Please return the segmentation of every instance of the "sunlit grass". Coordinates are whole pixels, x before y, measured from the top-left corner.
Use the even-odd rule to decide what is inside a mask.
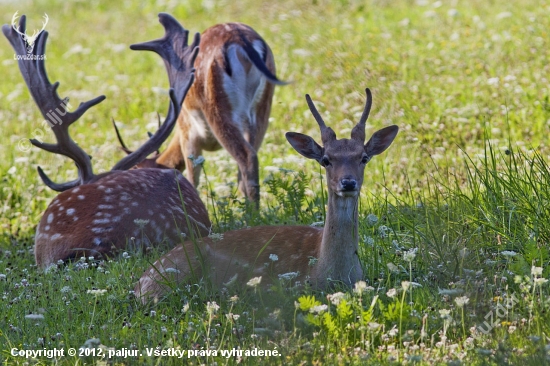
[[[249,211],[236,189],[236,165],[224,152],[207,154],[200,191],[217,232],[258,224],[310,224],[324,220],[325,184],[319,165],[296,156],[284,138],[284,131],[304,132],[319,138],[319,131],[305,104],[304,94],[310,92],[326,122],[346,138],[363,109],[365,86],[373,89],[374,103],[367,134],[385,125],[398,124],[401,130],[392,147],[368,165],[360,208],[360,247],[366,282],[354,290],[338,289],[325,293],[295,289],[291,280],[260,294],[246,285],[219,291],[202,282],[181,288],[157,304],[142,306],[132,297],[133,283],[164,248],[142,255],[136,252],[109,262],[86,258],[77,263],[44,273],[35,269],[32,251],[34,228],[54,194],[41,183],[35,169],[38,164],[57,182],[72,179],[77,173],[72,162],[36,149],[20,149],[22,139],[53,136],[41,127],[42,119],[26,89],[6,39],[0,45],[0,175],[0,307],[0,360],[24,362],[8,355],[12,347],[27,349],[88,346],[117,349],[176,348],[184,349],[278,349],[283,356],[261,359],[267,363],[388,364],[396,363],[443,364],[543,364],[548,361],[548,260],[550,180],[547,131],[550,126],[549,78],[550,3],[538,1],[507,2],[377,1],[188,1],[62,2],[45,1],[1,2],[4,23],[8,23],[16,10],[28,16],[29,28],[37,28],[45,11],[50,17],[46,65],[51,81],[61,81],[60,96],[70,96],[72,106],[103,93],[108,97],[71,128],[72,137],[92,156],[95,172],[108,171],[121,156],[109,119],[115,119],[131,149],[139,146],[156,126],[156,114],[167,112],[167,78],[158,56],[129,50],[128,45],[158,37],[163,33],[156,14],[163,10],[173,14],[194,33],[219,22],[240,21],[251,25],[267,40],[275,55],[278,76],[293,83],[276,89],[270,126],[260,154],[262,197],[260,214]],[[144,357],[116,362],[153,364],[182,363],[173,358]],[[191,359],[198,364],[234,364],[239,358],[205,357]],[[65,358],[65,364],[74,364],[78,358]],[[103,294],[87,293],[93,289],[106,290]],[[243,358],[254,365],[259,359]],[[98,361],[90,356],[81,362]]]

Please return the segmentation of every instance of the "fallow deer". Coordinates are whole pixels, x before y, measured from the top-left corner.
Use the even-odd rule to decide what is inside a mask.
[[[58,82],[51,84],[46,73],[44,62],[45,47],[48,33],[44,31],[38,37],[31,60],[18,60],[19,68],[32,96],[45,119],[49,121],[57,141],[54,145],[31,139],[32,144],[44,150],[72,158],[78,169],[78,179],[71,182],[57,184],[50,180],[39,166],[38,171],[45,184],[60,193],[49,205],[36,229],[35,242],[35,258],[38,266],[43,267],[83,255],[110,255],[129,244],[146,245],[151,241],[159,242],[165,237],[172,242],[181,241],[182,235],[206,235],[209,231],[210,223],[206,209],[193,186],[176,170],[147,169],[127,170],[141,161],[158,148],[171,132],[179,114],[181,105],[194,79],[193,63],[198,53],[200,35],[196,34],[194,42],[188,47],[188,32],[171,15],[160,13],[159,19],[165,29],[165,36],[155,41],[134,45],[133,49],[154,51],[163,58],[168,74],[170,85],[170,107],[166,118],[160,129],[140,148],[117,163],[110,171],[97,175],[93,173],[91,160],[87,153],[71,139],[68,129],[75,122],[90,108],[104,100],[104,95],[81,104],[73,113],[69,111],[68,98],[61,99],[57,94]],[[25,43],[18,33],[25,32],[25,16],[21,16],[18,32],[6,24],[1,28],[17,54],[26,54]]]
[[[275,85],[286,84],[275,76],[275,66],[273,54],[270,48],[260,35],[249,26],[239,23],[224,23],[208,28],[201,36],[201,51],[194,64],[196,69],[195,80],[183,105],[175,134],[165,151],[153,159],[162,167],[174,168],[182,171],[186,169],[186,177],[197,187],[199,183],[202,165],[198,164],[194,166],[192,157],[199,157],[203,150],[212,151],[225,148],[237,163],[239,188],[248,199],[254,201],[258,206],[260,198],[258,152],[267,129]],[[142,165],[151,166],[150,160]]]
[[[367,100],[362,117],[351,133],[351,139],[337,139],[333,130],[325,124],[310,98],[306,95],[308,105],[320,127],[323,146],[318,145],[310,136],[288,131],[286,138],[296,151],[307,158],[315,160],[326,169],[328,193],[328,207],[324,229],[305,226],[264,226],[226,232],[221,240],[203,238],[196,241],[187,241],[173,249],[158,260],[144,273],[135,288],[135,293],[143,302],[163,296],[169,289],[167,281],[183,282],[192,274],[206,277],[214,284],[220,286],[232,280],[245,282],[252,277],[259,276],[267,277],[262,282],[271,282],[269,277],[293,272],[297,281],[308,281],[313,287],[323,289],[336,281],[349,286],[364,277],[358,254],[358,202],[366,165],[372,157],[385,151],[392,143],[398,131],[398,127],[394,125],[378,130],[365,145],[365,125],[372,103],[371,92],[366,88]],[[279,259],[273,262],[269,259],[272,253]]]

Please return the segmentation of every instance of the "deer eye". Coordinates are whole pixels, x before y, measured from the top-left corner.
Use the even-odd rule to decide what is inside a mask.
[[[365,154],[366,155],[363,155],[361,162],[362,164],[366,164],[370,161],[370,157],[369,156]]]
[[[331,165],[330,161],[326,155],[322,157],[320,162],[322,166],[326,167]]]

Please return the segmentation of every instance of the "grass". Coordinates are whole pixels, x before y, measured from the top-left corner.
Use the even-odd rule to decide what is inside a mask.
[[[549,252],[550,153],[546,133],[550,125],[548,39],[550,3],[543,1],[503,2],[398,0],[386,1],[192,1],[59,2],[47,1],[0,2],[5,24],[16,10],[28,16],[29,28],[37,28],[44,11],[50,16],[46,67],[52,81],[60,80],[60,96],[70,96],[72,105],[104,93],[108,99],[90,111],[71,130],[72,136],[93,158],[94,172],[107,171],[121,156],[109,119],[114,117],[131,149],[137,147],[156,126],[156,113],[166,114],[167,96],[158,89],[168,87],[164,69],[156,55],[129,51],[128,45],[162,35],[156,14],[161,10],[174,14],[190,31],[201,31],[218,22],[239,21],[252,25],[268,42],[274,53],[280,78],[294,82],[276,89],[271,125],[259,155],[262,169],[262,206],[259,214],[250,213],[236,189],[236,165],[223,152],[206,154],[205,171],[199,190],[218,232],[258,224],[309,224],[324,220],[324,184],[321,167],[297,156],[283,137],[288,130],[320,137],[302,96],[310,92],[327,122],[341,138],[347,136],[362,111],[365,86],[373,90],[374,104],[367,132],[395,122],[402,130],[388,152],[369,163],[360,205],[361,255],[366,277],[354,290],[339,289],[326,293],[295,289],[291,280],[265,291],[245,285],[216,291],[203,281],[178,289],[160,303],[143,306],[129,292],[145,268],[168,248],[158,248],[144,255],[131,252],[114,260],[87,259],[43,273],[35,268],[32,250],[34,228],[54,194],[41,183],[35,169],[38,164],[56,181],[72,180],[77,172],[69,160],[27,147],[24,139],[35,137],[51,138],[27,92],[7,41],[0,41],[0,153],[0,294],[0,361],[7,364],[54,363],[48,359],[28,360],[10,355],[10,349],[90,348],[86,351],[139,350],[144,356],[106,359],[90,356],[61,357],[59,364],[181,364],[177,357],[147,357],[147,348],[205,351],[188,360],[197,364],[345,364],[543,364],[549,362]],[[269,357],[206,355],[206,350],[231,350],[276,350],[282,355]]]

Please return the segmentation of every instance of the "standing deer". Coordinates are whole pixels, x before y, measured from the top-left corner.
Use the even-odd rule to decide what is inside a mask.
[[[171,15],[160,13],[159,18],[166,31],[163,38],[142,44],[134,45],[133,49],[154,51],[163,58],[168,74],[170,85],[170,106],[166,119],[155,135],[138,149],[121,160],[108,172],[97,175],[93,173],[90,156],[71,139],[68,129],[75,122],[90,108],[104,100],[105,95],[81,104],[73,113],[68,110],[68,98],[61,99],[57,94],[58,82],[51,84],[46,73],[43,56],[48,33],[43,31],[38,37],[32,60],[19,60],[19,68],[31,94],[45,119],[55,114],[53,130],[58,143],[50,144],[31,139],[32,144],[44,150],[72,158],[78,169],[78,180],[60,184],[52,182],[39,166],[38,171],[45,184],[60,193],[49,205],[36,229],[35,242],[35,258],[38,266],[47,267],[58,262],[85,255],[111,255],[115,250],[125,248],[133,236],[135,245],[148,245],[151,241],[158,242],[165,237],[172,242],[180,241],[183,235],[206,235],[211,226],[206,209],[193,186],[176,170],[146,169],[127,170],[141,161],[158,148],[171,132],[176,122],[180,107],[194,79],[193,63],[197,55],[200,37],[198,33],[191,46],[187,46],[188,33]],[[18,33],[25,32],[25,16],[21,16],[18,32],[6,25],[1,28],[18,55],[25,52],[25,43]]]
[[[194,165],[192,157],[199,157],[203,150],[212,151],[225,148],[238,164],[239,188],[248,199],[259,205],[259,167],[257,154],[267,129],[275,84],[286,84],[275,77],[275,65],[272,51],[264,40],[249,26],[238,23],[226,23],[216,25],[206,30],[201,36],[201,51],[195,62],[195,80],[183,105],[175,135],[166,150],[154,158],[158,166],[186,170],[187,179],[197,187],[199,183],[201,168],[200,164]]]
[[[320,127],[323,146],[318,145],[311,137],[299,133],[287,132],[286,138],[296,151],[307,158],[315,160],[326,169],[328,193],[328,207],[324,229],[305,226],[264,226],[226,232],[221,240],[216,241],[209,238],[203,238],[196,241],[187,241],[172,250],[158,260],[143,274],[135,288],[135,294],[145,302],[150,298],[158,298],[168,291],[167,281],[174,280],[179,283],[188,279],[190,274],[203,275],[219,286],[231,280],[245,281],[255,276],[275,276],[294,271],[299,281],[307,281],[315,288],[325,289],[334,281],[350,286],[362,278],[363,274],[358,254],[358,205],[360,190],[362,186],[365,167],[372,157],[385,151],[392,143],[398,131],[398,127],[394,125],[378,130],[365,145],[365,125],[372,103],[371,92],[366,88],[367,100],[361,119],[351,132],[351,139],[337,139],[333,130],[327,127],[307,94],[306,98],[310,109]],[[277,255],[279,260],[272,262],[268,259],[271,254]]]

